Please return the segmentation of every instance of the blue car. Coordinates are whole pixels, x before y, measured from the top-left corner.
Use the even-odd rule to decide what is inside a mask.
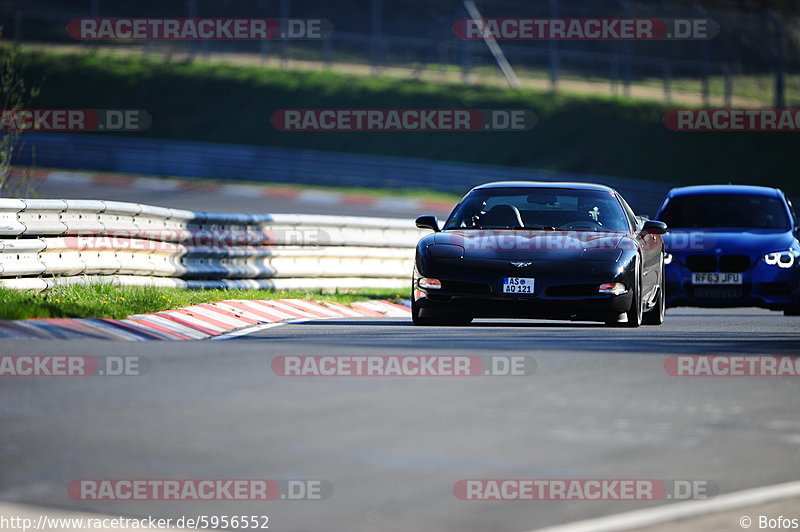
[[[655,218],[668,224],[670,233],[664,236],[667,307],[689,306],[702,307],[758,307],[783,311],[787,315],[800,315],[800,222],[789,200],[781,190],[765,187],[732,185],[677,187],[669,193]]]

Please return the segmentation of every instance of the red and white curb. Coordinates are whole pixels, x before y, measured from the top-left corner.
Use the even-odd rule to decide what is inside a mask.
[[[349,306],[331,302],[299,299],[253,300],[233,300],[205,303],[149,314],[132,316],[124,320],[102,319],[36,319],[9,321],[0,321],[0,338],[72,339],[79,338],[89,338],[120,341],[223,339],[248,334],[257,330],[286,323],[295,323],[299,321],[357,317],[410,317],[410,307],[383,300],[356,302]]]
[[[429,200],[421,200],[387,195],[383,196],[339,192],[321,189],[288,187],[277,185],[201,182],[187,179],[169,178],[159,178],[109,173],[92,173],[76,171],[40,169],[29,170],[15,169],[11,173],[11,178],[18,178],[23,175],[38,183],[45,182],[89,187],[106,186],[155,192],[199,192],[230,197],[263,198],[277,199],[322,205],[355,205],[374,208],[380,210],[401,212],[434,211],[450,212],[455,202]]]

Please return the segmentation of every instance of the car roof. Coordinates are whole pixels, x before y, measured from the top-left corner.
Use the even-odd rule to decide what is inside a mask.
[[[573,182],[555,182],[533,181],[502,181],[486,183],[475,187],[471,190],[476,190],[498,188],[557,188],[577,190],[589,190],[609,192],[616,192],[612,188],[607,186],[593,183]]]
[[[672,189],[669,194],[670,197],[689,195],[708,194],[739,194],[758,195],[775,197],[780,196],[780,191],[775,188],[749,185],[738,185],[729,184],[725,185],[705,185],[681,187]]]

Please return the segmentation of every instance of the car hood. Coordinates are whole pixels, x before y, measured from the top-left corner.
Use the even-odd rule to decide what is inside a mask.
[[[630,247],[632,242],[624,233],[603,233],[584,231],[537,231],[515,230],[465,230],[439,232],[434,235],[433,243],[455,245],[464,247],[464,258],[503,259],[526,258],[544,260],[580,257],[585,250],[619,250]]]
[[[789,249],[796,240],[791,231],[781,230],[754,229],[750,230],[722,229],[670,229],[668,234],[664,236],[665,247],[668,252],[675,254],[689,254],[720,251],[724,253],[730,253],[756,255]]]

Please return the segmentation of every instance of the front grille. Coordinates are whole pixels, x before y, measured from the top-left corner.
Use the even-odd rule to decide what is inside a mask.
[[[750,266],[750,258],[745,255],[724,255],[720,257],[719,264],[719,269],[721,272],[740,273],[749,270]]]
[[[599,285],[595,284],[583,284],[581,285],[566,285],[554,286],[547,288],[546,293],[548,296],[555,297],[578,297],[598,295]]]
[[[715,256],[711,255],[691,255],[686,258],[687,267],[693,272],[715,272],[717,269],[717,260]]]
[[[489,285],[478,283],[464,282],[460,281],[442,280],[442,291],[463,293],[480,294],[490,294],[491,292]]]
[[[690,286],[687,290],[690,296],[696,299],[713,300],[723,300],[742,299],[746,293],[746,286]]]

